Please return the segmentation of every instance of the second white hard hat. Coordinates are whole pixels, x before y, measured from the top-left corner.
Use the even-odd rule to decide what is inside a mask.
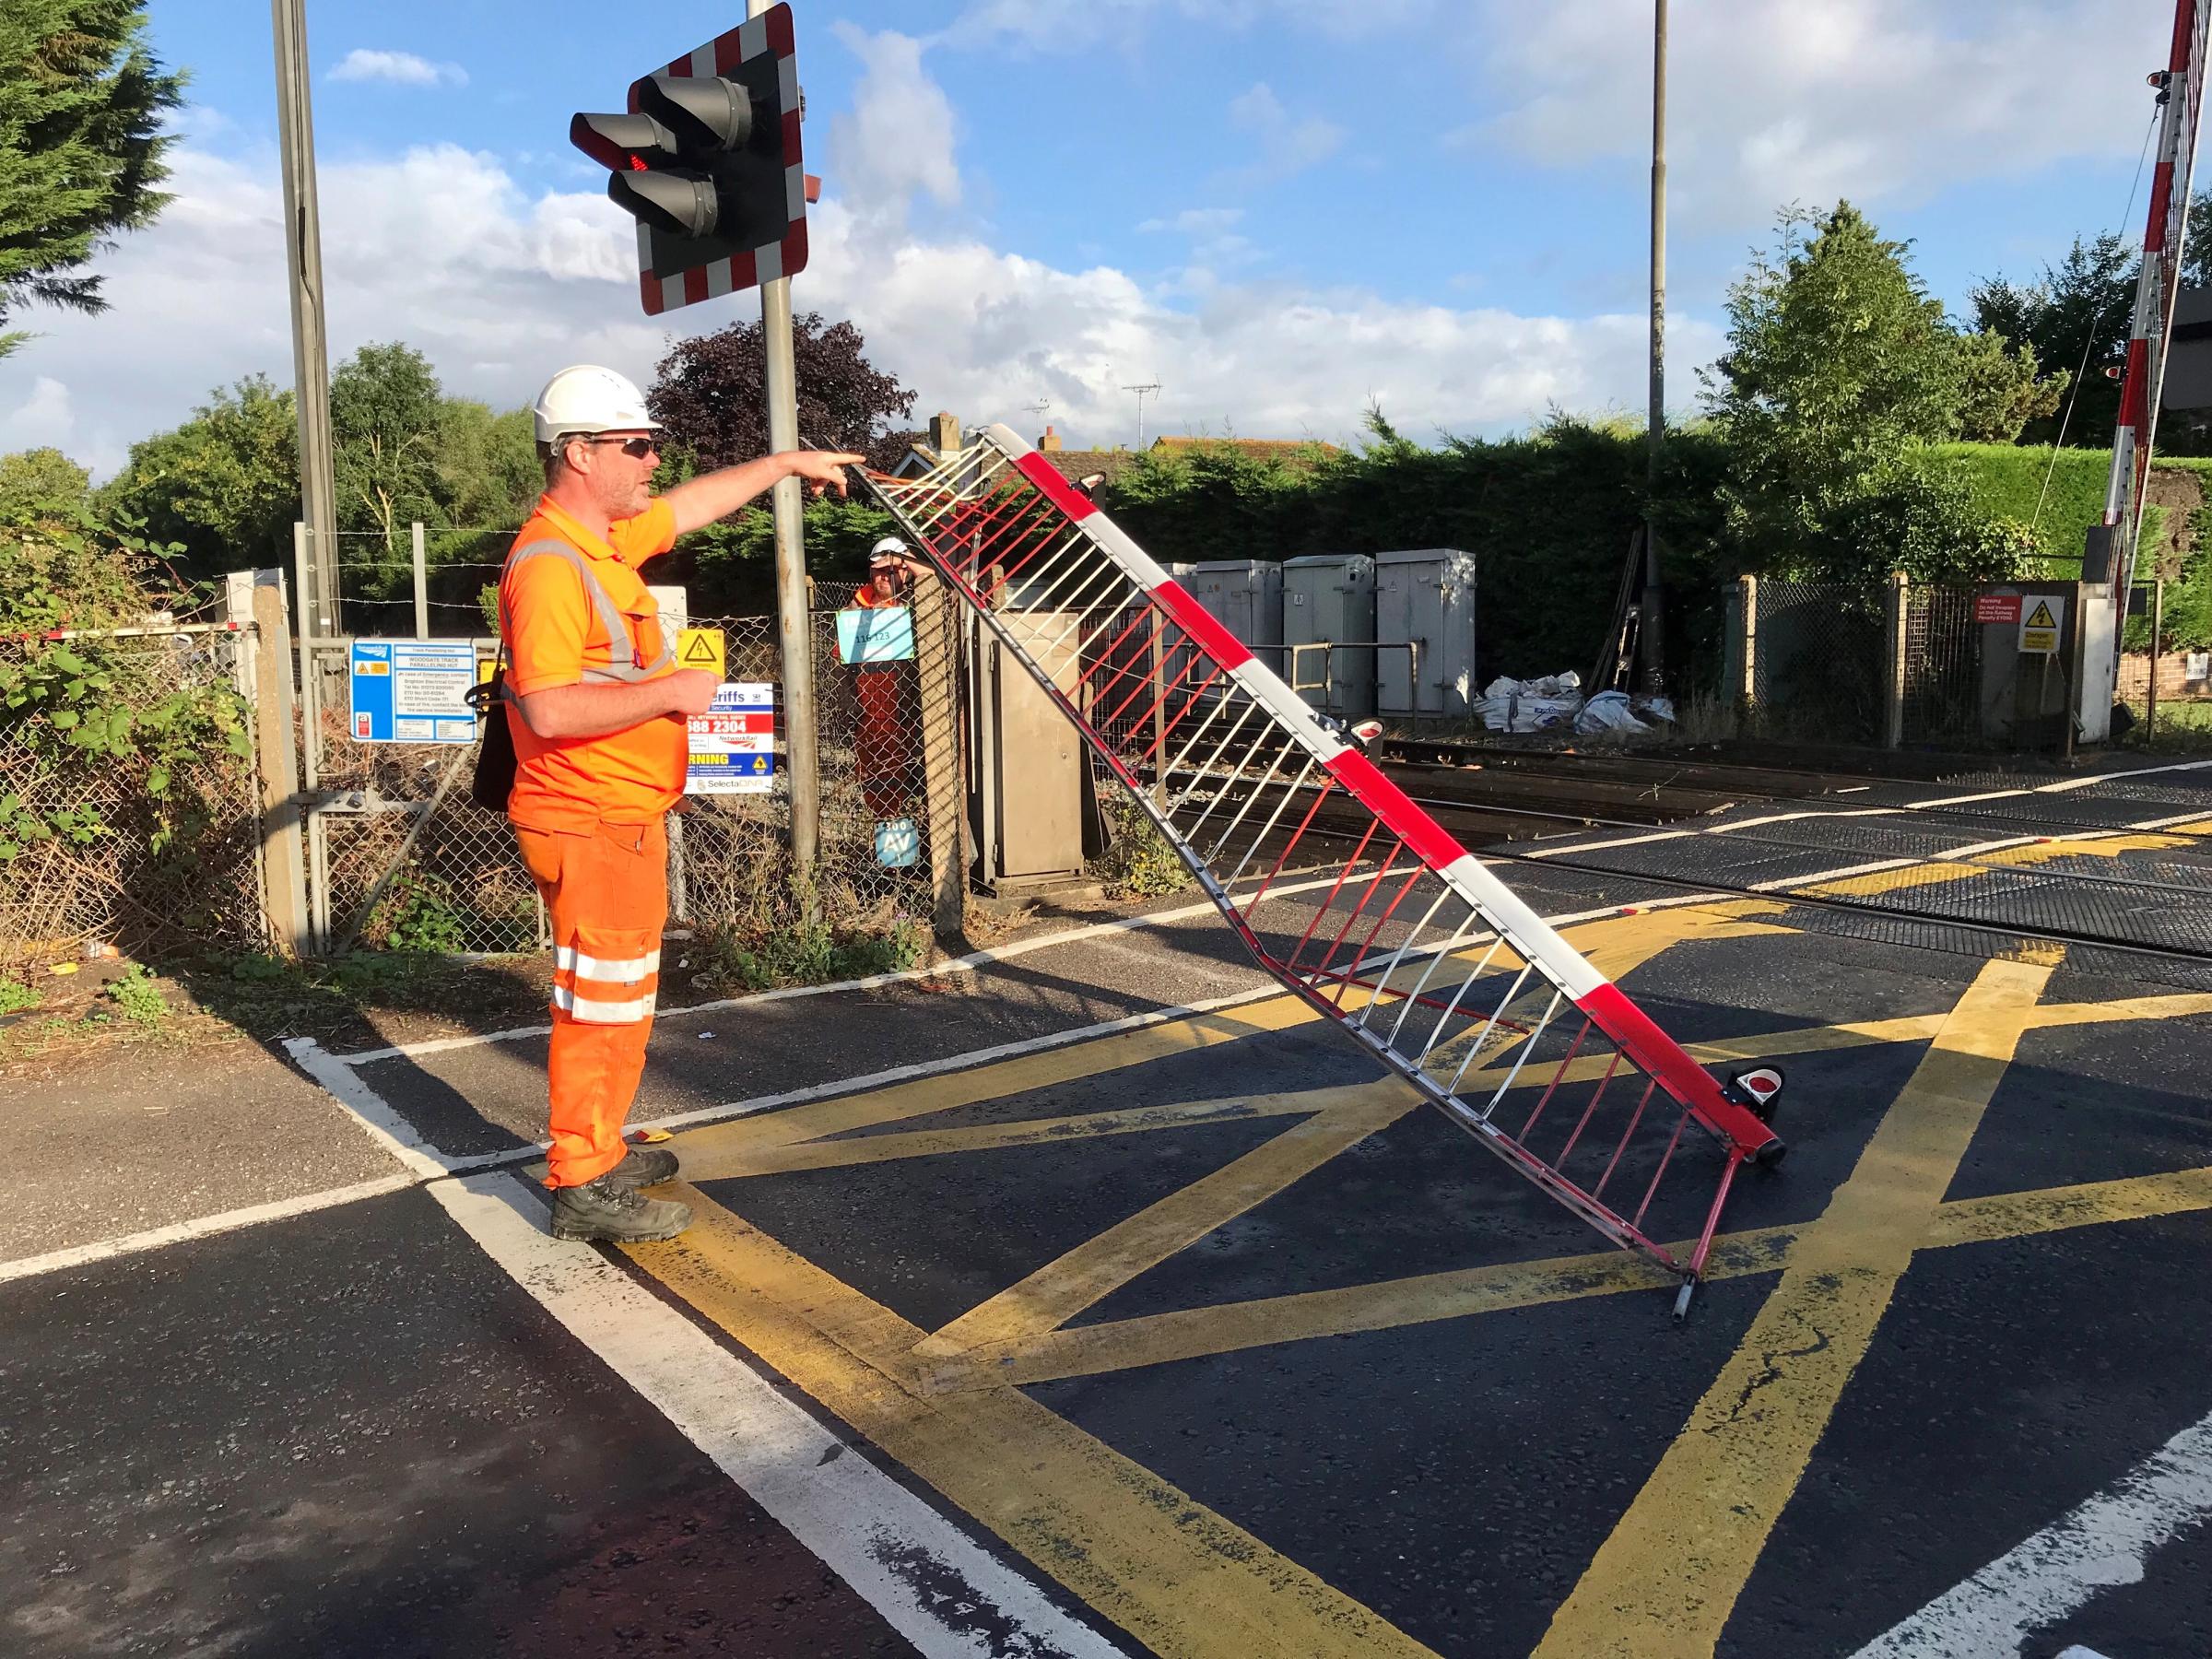
[[[547,382],[532,407],[536,441],[548,443],[564,435],[620,430],[660,430],[663,425],[650,415],[643,396],[632,381],[614,371],[597,365],[574,365],[559,371]]]
[[[886,536],[878,540],[872,547],[870,553],[870,564],[907,557],[911,554],[906,543],[895,536]]]

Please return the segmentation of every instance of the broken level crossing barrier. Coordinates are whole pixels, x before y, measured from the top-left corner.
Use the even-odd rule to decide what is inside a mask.
[[[1676,1312],[1685,1312],[1735,1176],[1746,1162],[1772,1165],[1784,1147],[1764,1121],[1773,1094],[1720,1083],[1287,686],[1029,444],[995,425],[919,477],[863,476],[908,535],[1057,705],[1170,842],[1258,961],[1516,1171],[1606,1236],[1682,1277]],[[1276,890],[1302,848],[1306,876],[1316,854],[1329,886],[1316,905],[1309,881]],[[1692,1125],[1720,1144],[1721,1165],[1677,1157]],[[1713,1182],[1664,1180],[1679,1163]],[[1039,666],[1077,658],[1074,680]]]

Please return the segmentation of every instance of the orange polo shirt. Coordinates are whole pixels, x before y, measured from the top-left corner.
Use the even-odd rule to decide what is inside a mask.
[[[508,683],[516,696],[582,682],[586,667],[652,661],[662,649],[657,606],[636,567],[673,547],[675,529],[672,509],[658,498],[638,516],[614,523],[606,540],[595,535],[549,499],[543,496],[514,543],[517,548],[550,538],[577,547],[626,618],[629,639],[610,641],[574,566],[564,559],[540,557],[509,568],[500,587],[510,630]],[[687,725],[680,718],[657,717],[625,731],[589,738],[548,739],[534,735],[512,703],[506,712],[517,756],[517,773],[508,812],[512,822],[535,830],[589,833],[600,823],[633,824],[654,820],[681,796],[688,759]]]

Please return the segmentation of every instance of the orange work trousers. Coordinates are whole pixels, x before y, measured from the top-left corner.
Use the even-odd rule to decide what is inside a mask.
[[[603,824],[590,833],[548,831],[515,826],[524,858],[547,908],[555,953],[549,1071],[548,1187],[577,1185],[594,1180],[624,1157],[623,1129],[642,1070],[656,998],[662,935],[667,918],[666,836],[661,819],[641,825]]]

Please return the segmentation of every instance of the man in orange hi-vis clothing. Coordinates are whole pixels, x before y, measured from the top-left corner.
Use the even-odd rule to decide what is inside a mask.
[[[533,408],[547,488],[507,559],[499,591],[509,721],[517,763],[507,811],[547,910],[556,950],[549,1070],[551,1230],[558,1238],[629,1241],[669,1238],[690,1222],[686,1205],[645,1197],[639,1189],[674,1177],[677,1159],[666,1149],[627,1146],[621,1133],[642,1070],[657,990],[662,932],[667,917],[665,815],[681,798],[688,757],[687,716],[707,712],[718,683],[711,673],[677,668],[638,567],[670,548],[677,535],[728,515],[789,476],[844,493],[843,468],[863,457],[836,452],[787,452],[701,476],[654,498],[658,429],[634,383],[604,367],[576,366],[554,375]]]

